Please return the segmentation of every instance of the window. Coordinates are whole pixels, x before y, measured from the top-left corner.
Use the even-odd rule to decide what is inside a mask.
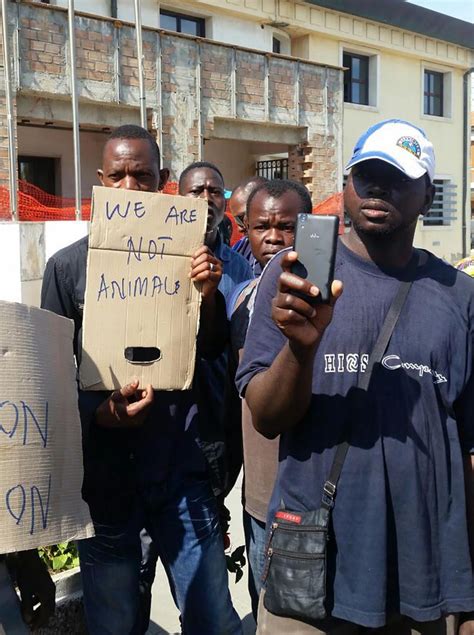
[[[160,12],[160,27],[164,29],[177,32],[200,37],[205,37],[205,20],[202,18],[198,18],[193,16],[162,10]]]
[[[45,192],[54,195],[58,193],[56,190],[56,176],[59,159],[45,157],[23,156],[18,156],[18,167],[19,179],[26,181],[31,184],[37,186]]]
[[[365,105],[369,105],[369,63],[370,57],[351,53],[343,52],[343,66],[347,69],[344,73],[344,101],[350,103]]]
[[[424,114],[442,117],[444,114],[444,73],[430,70],[424,70]]]
[[[272,52],[278,54],[282,53],[281,52],[281,42],[278,38],[274,37],[272,39]]]
[[[288,179],[288,158],[283,159],[263,160],[257,162],[256,168],[256,174],[270,180],[279,179]]]
[[[435,187],[435,195],[433,203],[430,210],[423,218],[423,227],[442,226],[450,225],[451,221],[455,220],[456,202],[456,185],[448,179],[435,179],[433,183]]]

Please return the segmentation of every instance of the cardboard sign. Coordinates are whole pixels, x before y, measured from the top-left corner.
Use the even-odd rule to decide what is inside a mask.
[[[0,306],[0,553],[24,550],[70,540],[90,537],[94,534],[87,504],[82,500],[81,491],[83,472],[81,429],[78,407],[76,372],[73,354],[73,322],[50,312],[20,304],[1,301]]]
[[[190,279],[191,257],[203,243],[207,220],[207,200],[102,187],[93,187],[92,220],[90,232],[83,328],[83,343],[80,379],[82,387],[89,390],[110,390],[118,388],[137,378],[142,386],[150,384],[157,390],[182,390],[190,388],[193,379],[201,296],[198,288]]]

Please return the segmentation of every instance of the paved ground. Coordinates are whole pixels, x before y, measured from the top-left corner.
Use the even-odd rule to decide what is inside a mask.
[[[178,612],[173,602],[163,568],[159,565],[155,582],[153,588],[153,598],[151,614],[151,624],[147,635],[179,635],[180,631],[179,626]],[[255,624],[251,614],[250,601],[247,590],[247,566],[246,564],[243,578],[235,585],[233,573],[230,581],[230,585],[233,602],[236,609],[243,621],[244,635],[255,635]],[[241,491],[241,481],[240,479],[226,502],[232,515],[231,530],[232,548],[243,545],[244,541],[242,524]]]

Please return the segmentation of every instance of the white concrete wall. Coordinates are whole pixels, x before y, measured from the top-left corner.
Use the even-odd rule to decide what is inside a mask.
[[[45,257],[46,261],[59,250],[87,235],[88,231],[89,223],[85,221],[51,221],[44,223],[44,231]]]
[[[76,0],[75,5],[75,10],[103,16],[110,16],[110,0]],[[51,0],[50,4],[67,8],[68,6],[68,0]],[[133,7],[133,2],[131,2],[131,3]]]
[[[159,27],[159,6],[156,0],[142,0],[141,5],[141,17],[142,25],[157,28]],[[134,4],[133,0],[118,0],[117,5],[118,18],[127,21],[134,22],[135,20]]]
[[[74,198],[74,192],[73,136],[71,130],[64,130],[30,127],[18,125],[18,155],[41,156],[59,158],[61,163],[60,172],[60,196]],[[99,184],[96,171],[101,164],[102,149],[107,137],[106,133],[81,132],[80,136],[81,156],[81,182],[82,196],[90,199],[93,185]]]
[[[33,272],[28,270],[28,261],[36,261],[45,262],[58,250],[72,243],[88,233],[88,222],[62,221],[52,221],[43,223],[34,224],[38,230],[43,232],[43,240],[37,240],[37,250],[44,253],[31,254],[32,245],[27,240],[21,245],[21,229],[26,227],[26,223],[21,224],[9,222],[0,223],[0,270],[4,272],[0,279],[0,300],[20,302],[39,307],[43,271]],[[22,251],[30,250],[28,254],[24,253],[23,264],[21,256]],[[24,240],[28,232],[23,232]]]
[[[272,52],[272,40],[273,36],[277,37],[281,43],[281,54],[291,54],[291,42],[289,36],[281,30],[273,28],[267,24],[264,25],[253,21],[240,19],[223,15],[215,14],[206,23],[206,36],[211,39],[218,41],[249,48]]]
[[[0,224],[0,271],[2,271],[0,278],[0,300],[21,302],[21,276],[20,253],[20,233],[18,223],[5,222]]]

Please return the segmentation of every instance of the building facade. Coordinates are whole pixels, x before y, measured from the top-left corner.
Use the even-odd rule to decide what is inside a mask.
[[[286,175],[307,184],[315,203],[342,188],[344,177],[343,167],[359,134],[371,124],[389,117],[405,118],[425,129],[437,152],[436,197],[431,214],[419,221],[415,242],[451,262],[462,256],[469,231],[469,182],[463,163],[470,140],[462,117],[467,72],[474,64],[468,24],[398,0],[360,0],[356,3],[345,0],[175,0],[169,3],[142,0],[143,49],[148,128],[155,132],[162,148],[163,164],[170,168],[174,179],[189,162],[200,159],[214,161],[222,168],[229,189],[257,171],[274,176]],[[71,61],[68,48],[67,0],[7,1],[8,57],[0,50],[0,75],[8,61],[13,80],[14,132],[18,158],[18,176],[59,197],[74,197],[74,162],[71,122]],[[139,88],[134,21],[134,3],[127,0],[75,0],[76,73],[80,123],[82,196],[89,198],[104,141],[110,129],[123,123],[139,123]],[[4,83],[0,76],[0,186],[8,184],[8,153]]]

